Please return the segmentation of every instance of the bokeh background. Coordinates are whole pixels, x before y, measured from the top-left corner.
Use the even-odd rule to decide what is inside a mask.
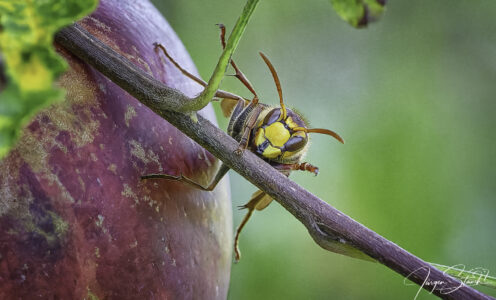
[[[293,174],[291,178],[329,203],[370,228],[424,259],[446,265],[465,264],[468,269],[479,267],[488,269],[491,275],[496,275],[496,40],[496,1],[456,1],[446,0],[390,1],[384,18],[365,29],[357,30],[340,20],[327,0],[287,1],[261,1],[234,56],[237,63],[256,88],[264,103],[277,105],[277,93],[268,69],[258,55],[260,49],[271,59],[280,76],[287,106],[298,108],[311,122],[312,126],[333,129],[346,139],[344,146],[327,136],[315,135],[306,160],[320,167],[321,175]],[[254,215],[241,236],[242,261],[233,267],[229,299],[413,299],[418,287],[405,285],[401,276],[381,265],[356,260],[324,251],[313,242],[303,226],[276,202],[265,210]],[[231,30],[245,2],[241,0],[186,1],[174,0],[154,0],[155,5],[161,10],[185,44],[204,79],[208,79],[221,52],[216,23],[224,23]],[[244,204],[256,189],[245,180],[231,171],[233,206]],[[249,92],[232,77],[223,81],[223,89],[249,96]],[[245,212],[235,210],[234,227],[238,225]],[[417,299],[435,299],[423,290]],[[480,287],[481,291],[496,296],[496,290]],[[220,125],[226,128],[226,122],[219,113]]]

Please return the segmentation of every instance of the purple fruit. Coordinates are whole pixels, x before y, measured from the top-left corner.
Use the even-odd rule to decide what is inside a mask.
[[[182,174],[206,185],[220,164],[213,156],[98,72],[61,48],[57,48],[71,66],[58,82],[67,90],[66,99],[40,112],[25,129],[16,146],[0,164],[0,299],[209,299],[226,298],[230,275],[232,240],[232,213],[227,179],[213,192],[202,192],[181,183],[164,180],[140,181],[140,176],[151,173]],[[161,42],[184,68],[195,71],[187,52],[169,25],[148,1],[102,0],[98,9],[90,16],[80,22],[87,30],[157,79],[192,97],[202,89],[183,75],[154,50],[153,42]],[[214,114],[210,106],[201,113],[214,122]]]

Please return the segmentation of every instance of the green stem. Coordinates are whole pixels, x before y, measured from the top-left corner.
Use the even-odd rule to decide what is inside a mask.
[[[489,275],[489,271],[485,269],[481,268],[474,269],[470,270],[466,270],[463,268],[451,267],[433,263],[430,264],[447,274],[457,278],[467,285],[472,286],[480,285],[489,287],[496,288],[496,278]]]
[[[237,47],[249,20],[256,7],[258,4],[259,0],[248,0],[241,15],[238,19],[227,41],[226,46],[220,57],[215,69],[209,81],[207,86],[201,94],[192,101],[189,105],[185,105],[182,109],[183,112],[196,111],[200,110],[208,104],[214,96],[219,87],[224,76],[232,55]]]

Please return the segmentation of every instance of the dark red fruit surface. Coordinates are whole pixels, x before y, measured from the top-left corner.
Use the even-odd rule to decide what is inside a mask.
[[[221,182],[214,192],[202,192],[179,183],[162,180],[140,181],[140,175],[151,173],[184,174],[206,185],[218,166],[218,160],[99,73],[59,47],[71,67],[60,80],[60,85],[67,90],[66,100],[58,103],[39,113],[26,128],[17,145],[0,164],[0,299],[221,299],[226,297],[230,275],[232,236],[232,214],[227,180]],[[165,83],[191,96],[200,92],[200,87],[182,75],[154,49],[153,42],[161,42],[186,70],[195,70],[186,50],[168,24],[148,1],[102,0],[96,12],[80,22],[89,31],[144,70]],[[201,113],[214,121],[213,111],[209,106]]]

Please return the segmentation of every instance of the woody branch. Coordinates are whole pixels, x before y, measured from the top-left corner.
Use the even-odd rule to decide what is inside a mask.
[[[56,42],[102,73],[207,150],[231,168],[277,201],[305,226],[317,244],[329,251],[331,242],[339,241],[351,245],[379,262],[440,297],[447,299],[491,299],[491,298],[451,277],[352,219],[298,185],[277,171],[254,154],[246,150],[241,156],[234,154],[239,144],[224,132],[201,116],[197,116],[197,122],[193,121],[190,114],[184,108],[190,106],[194,100],[154,79],[148,74],[104,44],[78,25],[72,25],[60,31],[56,36]],[[445,282],[443,286],[427,286],[422,284],[426,278],[432,281]]]

